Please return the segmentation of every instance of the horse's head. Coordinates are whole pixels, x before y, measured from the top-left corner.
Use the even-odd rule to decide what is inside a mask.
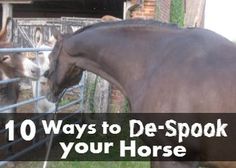
[[[83,69],[82,69],[76,65],[74,57],[69,55],[63,47],[64,40],[70,37],[70,34],[64,35],[59,34],[61,33],[57,33],[54,35],[57,41],[49,57],[50,63],[49,70],[45,72],[44,77],[48,78],[48,82],[49,90],[47,96],[48,100],[54,102],[58,100],[59,96],[64,89],[72,86],[79,83],[81,79],[82,75]]]
[[[0,54],[0,65],[2,73],[3,73],[10,78],[19,77],[24,77],[29,78],[33,80],[37,80],[40,76],[40,68],[33,62],[32,61],[21,54],[17,53],[3,53],[5,54]]]

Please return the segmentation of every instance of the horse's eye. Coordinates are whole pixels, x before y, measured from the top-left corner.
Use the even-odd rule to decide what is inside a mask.
[[[49,74],[49,70],[45,71],[46,72],[42,75],[46,78],[48,78]]]

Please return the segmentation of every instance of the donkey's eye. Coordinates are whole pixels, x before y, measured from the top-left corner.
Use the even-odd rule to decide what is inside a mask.
[[[8,55],[6,55],[1,58],[1,62],[6,62],[10,60],[10,56]]]
[[[2,59],[3,62],[7,60],[9,58],[5,57],[3,58]]]

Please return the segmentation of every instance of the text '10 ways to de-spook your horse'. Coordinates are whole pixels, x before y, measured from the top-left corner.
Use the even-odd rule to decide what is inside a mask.
[[[219,114],[154,114],[150,113],[146,114],[139,113],[129,114],[118,114],[88,114],[84,115],[78,114],[70,118],[64,119],[67,114],[59,114],[58,119],[43,118],[36,121],[29,118],[21,117],[19,127],[16,129],[17,120],[10,120],[4,124],[9,141],[16,141],[19,136],[27,143],[32,142],[39,136],[47,139],[52,133],[54,137],[50,160],[138,160],[164,160],[204,161],[225,160],[236,160],[233,156],[228,157],[223,155],[216,155],[217,152],[224,153],[231,155],[236,152],[235,147],[236,134],[234,130],[236,125],[232,119],[236,118],[236,114],[228,114],[225,116]],[[44,156],[38,156],[33,160],[43,160]],[[44,135],[38,135],[38,129]],[[15,134],[19,131],[19,135]]]

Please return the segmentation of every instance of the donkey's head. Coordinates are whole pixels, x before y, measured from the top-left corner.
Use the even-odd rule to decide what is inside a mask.
[[[0,64],[2,71],[3,72],[8,76],[12,78],[13,77],[24,77],[29,78],[33,80],[37,80],[39,78],[40,74],[40,70],[38,66],[30,60],[22,55],[20,54],[3,54],[5,55],[0,55]]]
[[[48,98],[49,100],[54,102],[58,99],[60,94],[64,89],[72,86],[79,83],[81,79],[83,70],[75,64],[75,58],[67,53],[63,47],[63,43],[65,39],[69,38],[71,35],[67,34],[68,35],[61,35],[60,33],[56,32],[54,35],[57,41],[49,57],[50,63],[49,70],[45,72],[44,76],[49,79],[48,80],[49,89],[48,94]]]

